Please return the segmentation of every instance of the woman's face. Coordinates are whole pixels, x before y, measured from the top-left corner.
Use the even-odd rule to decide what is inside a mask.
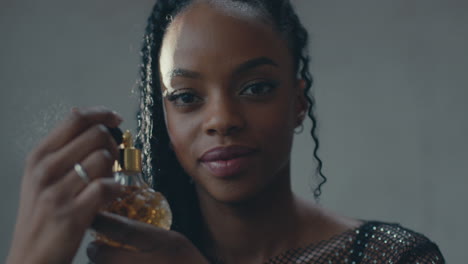
[[[168,133],[174,150],[179,161],[184,169],[194,180],[200,195],[224,202],[242,202],[266,190],[281,188],[289,188],[289,169],[291,148],[294,128],[301,122],[301,115],[305,112],[307,105],[303,95],[303,82],[296,80],[292,59],[285,40],[270,25],[251,14],[241,14],[235,10],[210,6],[204,3],[199,3],[191,6],[176,17],[166,32],[160,54],[160,75]]]

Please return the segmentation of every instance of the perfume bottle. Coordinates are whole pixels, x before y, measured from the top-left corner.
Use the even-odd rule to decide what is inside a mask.
[[[150,188],[143,179],[142,175],[141,158],[141,151],[134,147],[131,133],[127,130],[123,135],[123,140],[119,147],[120,151],[120,156],[118,161],[116,161],[113,168],[115,181],[123,185],[123,193],[102,210],[123,216],[135,220],[139,221],[169,230],[172,222],[172,214],[168,203],[164,196],[159,192],[157,192]],[[130,249],[137,250],[130,246],[121,244],[111,240],[100,234],[96,234],[97,239],[110,245],[124,247]]]

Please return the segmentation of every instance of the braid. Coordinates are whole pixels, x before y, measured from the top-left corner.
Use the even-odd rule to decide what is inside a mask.
[[[310,58],[308,52],[308,33],[301,23],[299,18],[289,0],[233,0],[251,4],[267,14],[278,30],[288,40],[291,52],[294,60],[295,70],[301,79],[305,80],[306,86],[303,92],[309,104],[308,112],[308,116],[312,122],[312,127],[310,133],[314,143],[313,156],[317,163],[316,174],[320,177],[320,181],[317,187],[313,190],[314,198],[318,200],[322,192],[321,188],[327,180],[322,171],[323,163],[318,154],[319,146],[319,142],[317,134],[317,120],[315,116],[315,99],[312,93],[311,89],[313,82],[313,78],[309,70],[309,64]]]
[[[181,232],[195,243],[196,236],[195,231],[200,228],[194,228],[201,220],[195,215],[199,214],[194,187],[190,182],[189,176],[185,174],[170,146],[170,142],[165,123],[160,83],[158,58],[165,31],[170,22],[172,16],[181,10],[188,1],[157,1],[148,20],[141,52],[142,60],[140,67],[140,80],[139,84],[140,98],[139,110],[137,114],[138,128],[136,139],[136,146],[142,149],[143,173],[146,180],[155,189],[163,193],[171,205],[173,216],[173,222],[172,229]]]
[[[136,139],[136,146],[142,149],[143,161],[143,173],[149,184],[165,195],[171,205],[173,213],[173,222],[172,229],[181,233],[191,240],[195,245],[199,245],[198,241],[201,222],[201,217],[194,185],[190,183],[190,178],[183,170],[170,146],[170,141],[165,124],[159,74],[159,54],[162,44],[164,34],[172,19],[194,0],[157,0],[147,22],[141,54],[142,60],[140,67],[140,80],[138,84],[140,96],[139,108],[137,115],[138,127]],[[313,156],[318,163],[317,172],[321,179],[320,183],[314,191],[314,196],[317,200],[321,193],[321,187],[327,181],[322,172],[322,160],[318,157],[319,141],[317,135],[316,118],[314,114],[315,99],[310,93],[313,79],[309,71],[308,38],[307,32],[300,22],[290,2],[286,0],[230,0],[248,4],[256,8],[268,17],[288,41],[294,60],[295,70],[306,83],[305,95],[309,104],[308,115],[312,122],[311,135],[315,144]]]
[[[318,200],[322,192],[321,188],[327,180],[322,171],[323,163],[319,156],[318,156],[319,142],[317,134],[317,120],[315,116],[315,98],[312,93],[311,88],[314,81],[309,69],[309,65],[310,57],[308,53],[308,34],[306,29],[302,25],[297,15],[288,1],[280,1],[282,4],[283,15],[285,23],[283,25],[292,36],[287,39],[293,39],[291,50],[295,59],[295,64],[298,68],[296,70],[299,74],[301,79],[302,79],[306,82],[306,86],[304,92],[308,102],[308,115],[312,122],[312,127],[310,133],[314,143],[313,156],[317,162],[317,166],[316,170],[317,174],[321,179],[317,187],[313,191],[315,199]]]

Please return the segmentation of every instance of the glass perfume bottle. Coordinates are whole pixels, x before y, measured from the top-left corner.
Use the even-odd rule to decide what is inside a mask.
[[[123,216],[135,220],[139,221],[169,230],[172,222],[172,214],[168,203],[164,196],[159,192],[157,192],[150,188],[143,179],[142,175],[141,158],[141,151],[134,147],[131,133],[127,130],[123,135],[123,141],[120,147],[120,155],[119,160],[114,163],[114,180],[123,185],[124,192],[102,210]],[[118,246],[136,250],[130,246],[121,244],[111,240],[100,234],[96,234],[96,239],[113,246]]]

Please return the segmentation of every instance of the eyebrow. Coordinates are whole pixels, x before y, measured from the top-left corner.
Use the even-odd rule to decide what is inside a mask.
[[[201,78],[201,74],[197,72],[192,71],[185,69],[180,68],[176,68],[169,73],[169,75],[171,79],[177,77],[193,78],[194,79]]]
[[[242,63],[243,64],[238,65],[234,71],[234,75],[239,74],[260,66],[267,65],[278,67],[278,64],[276,63],[271,59],[267,57],[259,57],[247,61]],[[203,76],[200,73],[193,71],[181,68],[176,68],[171,71],[170,71],[168,75],[169,75],[171,79],[177,77],[182,77],[194,79],[199,79]]]

